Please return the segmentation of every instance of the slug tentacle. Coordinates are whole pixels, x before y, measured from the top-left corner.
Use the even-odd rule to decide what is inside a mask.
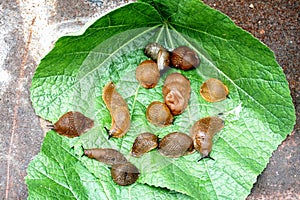
[[[204,157],[202,157],[197,161],[199,162],[205,158],[208,158],[215,161],[216,160],[209,155],[208,155]]]

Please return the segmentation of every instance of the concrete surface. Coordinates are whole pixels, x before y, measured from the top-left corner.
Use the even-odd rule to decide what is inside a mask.
[[[1,150],[0,155],[1,160],[0,169],[0,199],[27,199],[27,188],[24,181],[28,164],[39,151],[45,133],[41,121],[35,114],[30,101],[29,89],[32,77],[36,67],[41,60],[53,46],[54,42],[61,36],[71,32],[77,31],[87,22],[127,2],[114,0],[103,1],[95,0],[68,0],[64,1],[52,0],[45,1],[35,0],[13,0],[9,1],[0,1],[0,120],[1,124],[0,135]],[[273,155],[268,166],[259,177],[248,199],[300,199],[300,152],[299,148],[300,142],[300,61],[299,50],[300,40],[299,36],[300,30],[300,4],[298,0],[269,0],[265,1],[239,0],[230,0],[222,1],[204,0],[204,2],[230,16],[237,24],[263,41],[275,52],[278,61],[285,73],[290,84],[291,92],[297,112],[297,124],[294,130]]]

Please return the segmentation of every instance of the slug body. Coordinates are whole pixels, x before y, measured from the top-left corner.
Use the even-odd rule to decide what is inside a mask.
[[[127,162],[127,160],[122,153],[114,149],[106,148],[96,148],[92,149],[85,149],[83,154],[90,158],[98,160],[100,162],[110,165],[118,164]]]
[[[215,117],[206,117],[197,121],[192,127],[190,131],[190,135],[192,139],[194,144],[194,148],[200,153],[202,157],[201,159],[206,158],[211,158],[209,154],[212,150],[213,138],[215,134],[221,130],[224,126],[224,122],[221,118]]]
[[[159,51],[164,48],[163,47],[163,46],[158,43],[151,43],[147,45],[144,50],[145,55],[155,61],[157,61]]]
[[[154,61],[150,60],[145,60],[137,67],[136,72],[136,78],[139,82],[141,86],[148,89],[152,88],[156,86],[158,82],[160,77],[160,73],[157,65]]]
[[[158,52],[158,56],[157,61],[158,69],[161,70],[166,69],[164,68],[169,67],[170,63],[170,54],[168,50],[167,52],[167,50],[163,48],[164,49],[162,49]]]
[[[90,129],[94,126],[94,121],[91,119],[85,116],[79,112],[75,112],[71,111],[66,113],[62,116],[60,118],[53,126],[53,130],[60,134],[68,137],[71,138],[79,136],[84,133]]]
[[[122,137],[126,134],[130,127],[130,115],[127,103],[126,102],[122,97],[116,90],[115,85],[111,82],[104,87],[103,92],[103,99],[109,111],[112,118],[112,123],[111,128],[112,129],[108,130],[109,137],[114,137],[118,138]]]
[[[186,46],[181,46],[173,50],[171,57],[171,62],[174,67],[177,68],[184,70],[189,70],[198,67],[200,63],[200,60],[196,52]]]
[[[190,98],[190,90],[191,92],[190,82],[187,78],[179,73],[173,73],[169,75],[168,75],[164,83],[162,90],[163,95],[165,103],[169,108],[172,114],[174,115],[178,115],[182,113],[186,108],[188,106],[188,102]]]
[[[200,90],[200,94],[206,101],[211,102],[217,102],[226,99],[228,95],[229,91],[226,85],[225,85],[219,80],[214,78],[210,78],[202,84]]]
[[[167,50],[161,45],[157,43],[149,43],[145,48],[144,52],[146,56],[147,56],[156,62],[157,62],[158,68],[159,70],[163,70],[164,68],[169,66],[170,64],[170,54],[168,50]]]
[[[135,157],[139,157],[157,147],[158,145],[158,137],[152,133],[146,132],[137,136],[133,144],[131,151],[131,155]]]
[[[170,111],[167,105],[164,103],[158,101],[154,101],[147,107],[146,114],[147,119],[153,124],[161,127],[170,125],[173,121],[173,116]]]
[[[182,156],[188,154],[192,153],[194,148],[193,147],[193,141],[191,137],[186,134],[179,132],[174,132],[172,133],[171,133],[162,138],[162,139],[159,143],[158,151],[164,156],[173,158]]]
[[[127,163],[114,164],[111,169],[111,175],[113,179],[114,182],[121,186],[127,186],[132,184],[135,183],[138,178],[140,174],[139,170],[132,164],[129,162],[125,162]]]

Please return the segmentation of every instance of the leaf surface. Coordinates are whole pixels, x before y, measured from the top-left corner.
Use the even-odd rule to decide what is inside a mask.
[[[265,45],[248,33],[235,25],[228,17],[196,0],[169,1],[157,0],[152,1],[144,0],[123,7],[112,12],[99,19],[80,36],[70,36],[59,39],[54,48],[42,61],[37,69],[32,82],[31,93],[32,102],[37,114],[46,119],[55,122],[61,115],[70,110],[79,111],[96,120],[96,127],[68,145],[61,145],[56,151],[49,141],[56,140],[68,141],[57,136],[52,132],[47,135],[43,145],[58,153],[62,147],[66,154],[60,162],[54,162],[52,156],[43,151],[32,163],[52,163],[53,167],[45,172],[45,176],[52,174],[51,180],[59,183],[54,186],[50,183],[49,190],[54,189],[72,198],[85,199],[97,187],[102,187],[98,192],[100,196],[107,199],[128,196],[127,189],[114,185],[109,176],[108,167],[81,156],[81,148],[110,147],[118,149],[141,170],[141,176],[133,187],[141,187],[148,195],[149,199],[161,198],[173,191],[177,191],[173,195],[184,194],[196,199],[244,199],[249,193],[257,177],[266,166],[272,153],[291,131],[295,122],[295,114],[286,79],[272,52]],[[206,159],[197,162],[201,154],[196,153],[176,159],[164,158],[155,150],[139,158],[130,157],[130,149],[137,134],[147,131],[155,133],[161,138],[168,133],[178,131],[187,133],[195,121],[206,116],[214,116],[222,112],[225,120],[225,128],[214,137],[212,156],[216,161]],[[170,50],[183,45],[189,46],[196,51],[201,60],[200,66],[194,70],[180,71],[173,69],[162,75],[159,83],[154,89],[148,90],[140,87],[135,77],[136,66],[147,58],[143,53],[143,49],[149,42],[159,42]],[[173,72],[183,73],[191,82],[192,91],[189,105],[183,114],[176,116],[173,126],[158,128],[149,123],[145,116],[146,107],[153,101],[163,101],[162,86],[166,76]],[[111,127],[111,117],[102,99],[102,89],[110,80],[115,83],[119,92],[127,101],[131,116],[131,128],[124,138],[108,140],[104,127]],[[199,94],[200,85],[209,78],[218,78],[228,86],[230,93],[228,99],[215,103],[205,102]],[[35,180],[40,167],[31,164],[28,170],[27,184],[32,198],[39,194],[33,191],[33,185],[44,181],[44,179]],[[67,173],[66,167],[70,165],[72,161],[72,170],[83,172],[79,175]],[[71,185],[78,180],[81,185],[78,194]],[[61,175],[54,175],[55,169],[63,172],[64,183],[60,183]],[[159,191],[155,197],[151,191]],[[101,186],[103,181],[110,186]],[[93,166],[100,165],[99,171]],[[74,145],[74,153],[69,147]],[[85,179],[94,181],[85,183]],[[66,180],[71,183],[66,187]],[[76,196],[81,194],[86,196]]]
[[[29,186],[29,199],[118,199],[118,197],[122,197],[122,199],[140,199],[140,194],[143,194],[143,199],[158,199],[162,200],[167,199],[190,199],[189,197],[166,189],[156,188],[137,183],[127,187],[119,187],[111,181],[110,172],[108,168],[102,164],[96,161],[90,162],[90,159],[86,158],[79,158],[70,147],[74,141],[61,137],[51,130],[47,134],[40,153],[30,164],[26,181]]]

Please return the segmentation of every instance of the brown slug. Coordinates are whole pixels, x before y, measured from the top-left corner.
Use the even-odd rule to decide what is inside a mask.
[[[162,126],[167,126],[173,123],[173,116],[170,111],[167,105],[164,103],[157,101],[153,101],[147,108],[146,113],[146,117],[148,120],[148,121],[157,126],[164,127]]]
[[[104,87],[102,97],[110,113],[112,120],[112,124],[110,130],[106,129],[109,135],[109,139],[111,137],[119,138],[124,136],[128,131],[130,127],[130,115],[128,106],[126,102],[123,98],[117,91],[115,85],[111,82]]]
[[[174,133],[170,133],[164,137],[162,139],[159,143],[158,151],[164,156],[173,158],[178,157],[189,154],[194,152],[193,143],[193,142],[192,138],[188,135],[184,133],[178,132],[172,132]]]
[[[146,60],[142,62],[141,62],[139,66],[137,67],[136,72],[136,78],[142,87],[147,88],[147,89],[154,88],[157,84],[160,78],[160,73],[157,65],[154,61],[150,60]]]
[[[174,115],[178,115],[182,113],[186,108],[188,105],[188,101],[189,103],[191,89],[190,85],[190,81],[184,76],[179,73],[173,73],[169,75],[168,75],[164,83],[162,90],[164,101],[169,108],[172,114]]]
[[[127,186],[132,184],[135,183],[138,178],[140,174],[139,170],[132,164],[130,162],[126,162],[124,163],[114,164],[111,169],[111,175],[114,182],[121,186]]]
[[[60,117],[58,121],[54,124],[52,129],[61,135],[71,138],[79,136],[84,133],[90,129],[94,126],[94,121],[91,119],[85,116],[81,113],[79,112],[69,111]]]
[[[131,155],[135,157],[139,157],[157,147],[158,145],[158,137],[152,133],[146,132],[137,136],[132,146],[131,153]]]
[[[123,154],[118,151],[114,149],[108,148],[95,148],[91,149],[85,149],[83,154],[90,158],[95,159],[105,164],[111,165],[123,163],[127,162],[127,160]]]
[[[157,61],[158,69],[161,70],[165,69],[165,68],[170,66],[170,54],[168,50],[167,52],[167,50],[163,48],[164,49],[161,49],[158,53]]]
[[[158,68],[159,70],[163,70],[166,67],[170,65],[170,54],[168,50],[167,50],[161,45],[157,43],[151,43],[146,46],[144,51],[145,55],[152,59],[153,60],[157,62]]]
[[[204,99],[205,100],[209,102],[217,102],[226,99],[229,93],[229,91],[226,85],[225,85],[219,80],[214,78],[210,78],[202,84],[200,90],[200,94]]]
[[[184,70],[189,70],[198,67],[200,63],[200,60],[196,52],[186,46],[180,46],[172,51],[171,58],[171,62],[173,67],[178,68]]]
[[[194,144],[194,148],[201,154],[201,158],[199,161],[203,159],[204,158],[209,158],[214,159],[210,157],[210,153],[212,150],[212,145],[214,135],[220,131],[224,126],[224,122],[221,118],[217,117],[204,117],[206,118],[202,118],[196,122],[195,123],[192,127],[190,131],[190,135],[192,139]]]
[[[163,46],[158,43],[151,43],[147,45],[146,46],[144,50],[145,55],[155,61],[157,61],[159,51],[164,48]]]

